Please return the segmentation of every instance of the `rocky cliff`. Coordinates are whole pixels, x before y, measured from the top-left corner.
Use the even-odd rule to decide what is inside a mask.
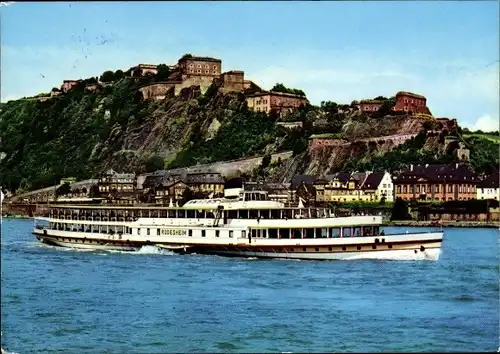
[[[402,115],[371,117],[346,106],[340,111],[335,104],[329,108],[309,106],[302,108],[286,119],[301,122],[302,128],[288,129],[276,124],[278,117],[248,110],[243,94],[221,93],[217,85],[211,85],[203,94],[198,87],[183,88],[176,96],[171,92],[162,100],[145,100],[136,81],[125,77],[111,85],[99,86],[93,91],[85,90],[85,80],[65,94],[42,100],[33,97],[0,104],[0,154],[3,158],[0,165],[0,185],[12,191],[19,189],[29,190],[57,184],[62,177],[95,178],[108,167],[119,171],[150,172],[160,169],[181,167],[271,154],[293,150],[293,157],[259,167],[254,173],[273,181],[287,181],[296,173],[324,174],[345,169],[391,169],[407,163],[446,161],[453,158],[453,152],[444,149],[444,134],[427,135],[423,126],[432,125],[432,119]],[[335,142],[329,145],[313,144],[310,135],[331,133]],[[493,156],[489,152],[478,156],[485,161]],[[471,139],[471,146],[480,140]]]

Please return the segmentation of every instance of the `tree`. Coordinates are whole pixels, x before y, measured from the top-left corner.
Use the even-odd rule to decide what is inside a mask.
[[[426,120],[423,124],[422,126],[424,130],[431,130],[435,128],[435,124],[434,122],[430,120]]]
[[[89,193],[89,197],[91,198],[95,198],[99,196],[100,195],[99,190],[99,189],[98,185],[92,185],[90,188]]]
[[[386,97],[382,96],[376,96],[378,97],[374,98],[374,100],[385,100],[383,101],[388,100]]]
[[[326,101],[322,101],[321,104],[321,108],[324,112],[332,114],[334,114],[338,113],[338,105],[336,102]]]
[[[397,198],[393,206],[393,208],[391,216],[391,221],[398,220],[407,220],[411,219],[411,217],[408,212],[408,207],[407,202],[400,198]]]
[[[164,159],[159,156],[155,154],[154,156],[149,157],[145,163],[145,167],[146,173],[148,173],[163,169],[164,167]]]
[[[196,198],[193,192],[190,188],[185,188],[183,192],[181,200],[179,201],[179,205],[182,206],[189,201]]]
[[[115,76],[113,71],[107,70],[101,75],[100,80],[102,82],[110,82],[114,81]]]
[[[292,89],[285,87],[282,83],[278,83],[269,91],[273,92],[277,92],[294,94],[302,96],[305,96],[305,94],[302,90],[298,89]]]
[[[56,197],[68,194],[71,192],[71,188],[69,183],[64,183],[56,189]]]
[[[261,169],[263,169],[267,168],[270,164],[271,160],[271,155],[269,154],[265,154],[267,155],[264,155],[261,161]]]
[[[119,70],[115,71],[114,76],[114,80],[118,81],[119,80],[123,78],[124,76],[124,72],[122,70],[118,69]]]
[[[157,72],[156,76],[158,80],[167,80],[169,76],[169,67],[165,64],[159,64],[157,67]]]

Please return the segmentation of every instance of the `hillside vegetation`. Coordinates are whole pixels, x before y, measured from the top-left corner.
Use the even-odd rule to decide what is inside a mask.
[[[390,117],[382,114],[370,117],[352,109],[354,105],[338,105],[332,102],[324,102],[318,107],[307,105],[283,119],[302,122],[303,128],[289,130],[275,124],[280,119],[274,111],[269,115],[248,110],[243,94],[222,94],[214,83],[203,96],[197,87],[185,88],[178,97],[169,96],[160,101],[143,100],[138,88],[141,83],[136,78],[108,77],[114,81],[91,91],[86,90],[84,81],[67,93],[41,101],[35,98],[22,99],[0,104],[0,154],[3,158],[0,164],[0,185],[12,191],[30,190],[57,184],[61,178],[73,176],[78,179],[95,178],[108,167],[120,171],[149,172],[159,169],[187,166],[293,150],[295,158],[289,163],[266,163],[258,172],[260,176],[275,179],[306,172],[323,173],[344,169],[360,169],[396,168],[408,163],[447,161],[452,159],[452,150],[444,151],[442,143],[444,137],[427,137],[422,135],[399,147],[361,143],[343,152],[326,150],[320,156],[310,156],[307,151],[309,136],[313,134],[329,134],[352,141],[368,137],[417,132],[427,124],[424,119],[415,119],[402,114]],[[474,166],[485,171],[498,162],[498,145],[490,139],[474,135],[464,139],[470,148]],[[278,84],[274,89],[302,94],[300,90],[284,88]]]

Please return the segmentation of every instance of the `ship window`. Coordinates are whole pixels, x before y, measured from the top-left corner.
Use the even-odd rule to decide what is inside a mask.
[[[215,236],[218,237],[220,236],[220,230],[215,230]]]
[[[140,235],[140,228],[138,228],[137,231],[137,235]]]
[[[258,215],[258,210],[250,210],[249,213],[250,216],[248,217],[251,219],[257,219]]]
[[[315,229],[311,228],[309,228],[305,229],[306,233],[305,231],[306,236],[304,237],[309,238],[314,238],[314,235]]]
[[[201,233],[203,238],[204,237],[206,236],[206,230],[202,230]]]
[[[279,238],[282,239],[289,239],[290,237],[290,230],[288,229],[279,229]]]
[[[195,216],[195,211],[193,210],[187,210],[187,218],[194,218]]]
[[[191,230],[188,230],[188,236],[192,236],[193,234],[193,230],[189,229]]]
[[[335,228],[330,228],[330,229],[329,233],[331,238],[336,238],[340,237],[341,233],[340,231],[341,231],[339,227]]]
[[[265,229],[263,230],[262,231],[262,236],[263,238],[267,238],[267,230]]]
[[[239,210],[239,218],[242,219],[248,219],[248,210]]]
[[[257,231],[256,229],[252,229],[251,232],[251,236],[252,238],[256,238],[257,236]]]
[[[157,229],[157,236],[160,236],[160,229]]]
[[[343,228],[343,237],[351,237],[352,233],[351,235],[351,228],[349,227],[345,228]]]
[[[233,232],[231,229],[229,232],[229,237],[232,238],[233,238]]]
[[[372,245],[372,249],[376,249],[376,245]]]
[[[150,230],[151,229],[147,228],[147,233],[148,237],[150,234]]]
[[[321,234],[322,229],[320,228],[316,228],[315,231],[315,238],[320,238],[322,237]]]
[[[291,248],[290,251],[293,252],[294,252],[294,248]]]
[[[352,236],[355,237],[360,237],[361,235],[361,229],[360,227],[356,227],[352,229],[354,230],[353,231]]]
[[[271,212],[271,218],[274,219],[280,219],[281,217],[280,213],[281,214],[279,209],[272,209]]]
[[[213,212],[211,211],[207,212],[206,213],[206,217],[209,218],[213,218],[215,217]]]
[[[183,218],[187,217],[185,215],[185,210],[180,210],[176,211],[178,212],[178,216],[179,218]]]
[[[278,230],[276,229],[269,229],[269,238],[278,238]]]
[[[342,249],[344,251],[346,251],[346,246],[343,246]]]
[[[388,244],[388,248],[392,249],[390,248],[392,248],[392,244]]]
[[[329,247],[328,250],[331,251],[332,251],[332,247]]]
[[[301,229],[293,229],[292,232],[293,238],[300,238],[298,239],[302,238],[302,234]]]
[[[357,247],[357,250],[361,250],[361,246],[359,244]]]
[[[270,210],[260,210],[259,213],[260,218],[267,219],[269,219],[270,214]]]
[[[228,219],[236,219],[237,217],[237,211],[235,210],[231,210],[227,211],[228,215]]]
[[[242,238],[246,238],[246,231],[244,230],[241,231],[241,236]]]
[[[315,249],[318,253],[319,249],[319,248],[315,248]]]

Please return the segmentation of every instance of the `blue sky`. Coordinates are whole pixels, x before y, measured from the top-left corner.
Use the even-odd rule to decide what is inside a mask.
[[[499,3],[495,1],[453,2],[394,2],[332,2],[235,2],[70,2],[15,3],[0,7],[1,25],[1,101],[50,91],[51,87],[59,87],[63,80],[97,76],[106,70],[126,69],[139,63],[175,63],[183,53],[216,57],[222,60],[223,70],[245,70],[245,76],[267,90],[277,82],[304,90],[314,105],[326,100],[349,104],[353,99],[373,98],[379,95],[390,96],[401,90],[424,94],[428,100],[428,105],[435,116],[457,118],[461,125],[486,130],[499,129]]]

